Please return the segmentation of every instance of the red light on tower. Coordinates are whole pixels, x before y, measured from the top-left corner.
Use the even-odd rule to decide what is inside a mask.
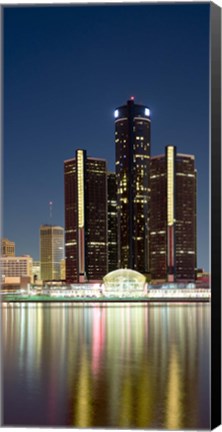
[[[134,100],[134,96],[132,96],[131,95],[130,100]]]

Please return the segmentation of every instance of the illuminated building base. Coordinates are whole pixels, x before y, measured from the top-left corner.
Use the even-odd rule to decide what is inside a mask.
[[[93,287],[86,286],[79,288],[75,287],[71,288],[64,287],[54,288],[49,291],[51,292],[44,292],[40,293],[34,289],[30,289],[28,292],[24,290],[19,290],[8,293],[1,293],[1,299],[3,303],[6,302],[49,302],[53,301],[62,302],[95,302],[126,301],[157,302],[209,302],[211,297],[211,289],[202,288],[184,288],[170,289],[172,288],[164,289],[162,288],[150,289],[141,295],[136,294],[133,290],[127,293],[126,291],[119,293],[112,291],[108,294],[104,294],[103,287]]]
[[[107,274],[104,278],[104,288],[103,293],[107,298],[112,297],[121,297],[119,298],[128,297],[142,297],[146,294],[145,287],[146,277],[136,271],[129,269],[120,269],[111,272]]]

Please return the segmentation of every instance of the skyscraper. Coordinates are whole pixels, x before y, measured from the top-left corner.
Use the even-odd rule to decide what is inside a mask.
[[[127,268],[134,269],[142,273],[148,273],[149,252],[148,237],[149,207],[149,171],[150,149],[150,111],[146,106],[135,104],[133,96],[127,103],[127,104],[116,109],[114,113],[115,119],[116,166],[117,195],[118,243],[118,264],[119,268]]]
[[[117,198],[116,177],[115,173],[110,172],[107,177],[108,185],[108,272],[118,269],[118,261],[117,238]]]
[[[106,160],[88,157],[85,150],[77,150],[75,158],[64,161],[65,191],[65,240],[66,262],[66,278],[67,282],[80,282],[96,280],[101,280],[107,272],[107,172]]]
[[[182,280],[195,280],[196,254],[196,179],[195,158],[191,155],[177,153],[175,146],[166,146],[165,155],[152,157],[150,161],[150,180],[151,194],[150,217],[150,265],[151,277],[154,279],[164,279],[169,281]]]
[[[40,255],[41,277],[42,280],[60,280],[60,268],[61,260],[64,259],[64,231],[63,227],[58,226],[54,225],[41,225],[40,230]]]

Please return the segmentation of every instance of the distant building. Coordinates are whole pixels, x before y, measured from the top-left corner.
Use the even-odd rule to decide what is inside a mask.
[[[155,156],[151,158],[150,165],[150,186],[151,190],[150,213],[150,270],[152,279],[163,279],[171,282],[177,280],[189,280],[193,281],[195,279],[196,257],[196,179],[195,158],[191,155],[177,153],[176,147],[167,145],[165,155]]]
[[[41,225],[40,230],[40,255],[41,277],[42,280],[60,280],[60,264],[62,259],[64,259],[64,231],[63,227],[54,225]]]
[[[115,173],[110,172],[107,177],[108,183],[108,271],[115,271],[118,267],[118,259],[117,236],[117,196],[116,177]]]
[[[77,150],[74,158],[64,161],[65,191],[65,232],[66,278],[67,282],[79,282],[101,280],[107,272],[108,265],[107,252],[107,165],[105,160],[96,158],[88,157],[85,150]]]
[[[29,256],[15,256],[13,257],[7,256],[0,258],[0,271],[2,282],[4,282],[6,278],[11,278],[28,277],[30,282],[32,281],[32,267],[33,261],[31,257]]]
[[[117,194],[118,234],[118,268],[124,268],[133,269],[144,274],[148,272],[149,255],[148,236],[149,204],[149,171],[150,149],[150,111],[146,106],[140,105],[134,103],[134,98],[131,98],[127,104],[116,109],[114,113],[115,119],[116,168]]]
[[[1,256],[10,256],[14,257],[15,255],[15,244],[14,242],[9,240],[5,238],[1,239]]]
[[[209,272],[204,271],[204,269],[202,268],[197,268],[196,271],[196,286],[197,288],[202,287],[209,287],[210,285],[210,276]]]
[[[32,271],[33,279],[34,282],[42,280],[41,279],[41,270],[40,261],[33,261]]]
[[[60,278],[61,280],[65,280],[66,278],[66,272],[65,263],[65,259],[62,259],[60,263]]]

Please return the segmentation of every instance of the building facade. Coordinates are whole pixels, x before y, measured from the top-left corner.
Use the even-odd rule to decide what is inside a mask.
[[[117,195],[118,257],[118,268],[127,268],[136,270],[144,274],[148,272],[149,256],[148,234],[149,212],[149,173],[150,151],[150,111],[146,106],[140,105],[134,103],[134,98],[131,98],[127,104],[116,109],[114,113],[115,119],[116,168]]]
[[[0,272],[2,279],[3,282],[5,278],[11,278],[26,277],[30,278],[30,282],[32,279],[32,267],[33,261],[31,257],[29,256],[6,256],[0,258]]]
[[[33,279],[34,282],[42,280],[41,279],[41,270],[40,261],[33,261],[32,271]]]
[[[15,255],[15,244],[14,242],[9,240],[5,238],[1,239],[1,256],[10,256],[14,257]]]
[[[150,268],[151,278],[155,279],[166,280],[167,276],[167,256],[166,252],[167,242],[167,191],[166,160],[164,155],[155,157],[151,157],[150,162],[150,214],[149,227],[150,263]]]
[[[150,163],[150,186],[151,190],[150,213],[150,272],[153,279],[162,279],[171,282],[179,280],[195,281],[196,256],[197,249],[196,232],[196,178],[195,159],[193,155],[181,154],[176,152],[176,147],[172,146],[167,146],[165,150],[165,155],[156,156],[151,158]]]
[[[61,260],[64,259],[64,231],[63,227],[54,225],[41,225],[40,230],[40,256],[41,276],[41,280],[60,280],[60,270]]]
[[[66,278],[67,282],[79,282],[101,280],[106,273],[108,268],[107,231],[107,165],[105,160],[96,158],[88,157],[86,151],[81,149],[77,150],[73,159],[67,160],[64,163],[65,199],[65,236]]]
[[[110,272],[116,270],[118,267],[118,260],[117,237],[117,196],[116,177],[115,173],[110,172],[107,177],[108,185],[108,271]]]
[[[61,260],[60,267],[60,278],[61,280],[65,280],[66,278],[66,273],[65,262],[65,258]]]

